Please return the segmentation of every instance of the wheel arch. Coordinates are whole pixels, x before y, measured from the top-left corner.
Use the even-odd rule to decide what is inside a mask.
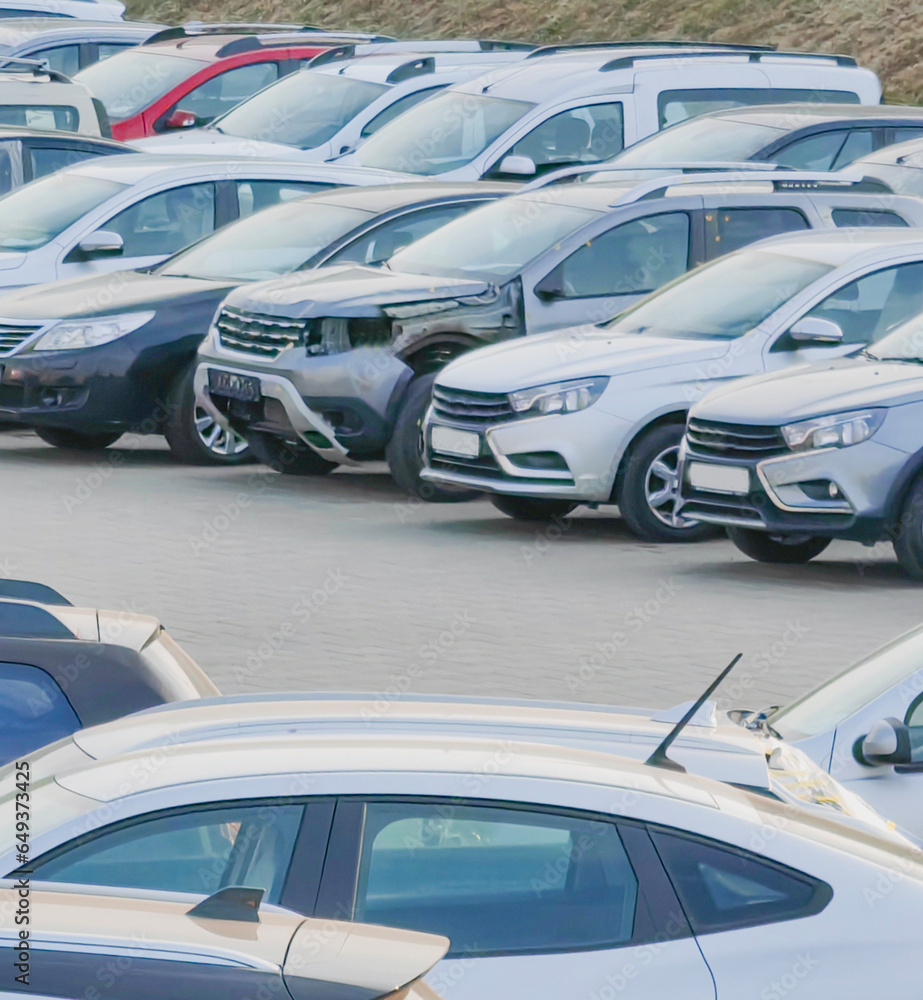
[[[688,414],[688,409],[682,409],[672,408],[660,414],[653,419],[636,428],[631,438],[625,447],[620,458],[609,502],[617,503],[628,462],[634,449],[644,435],[660,427],[671,425],[685,425]]]
[[[400,359],[412,370],[414,377],[435,372],[462,354],[468,351],[485,345],[482,341],[470,334],[460,331],[440,331],[417,341],[400,355]]]
[[[890,528],[898,528],[902,509],[914,482],[923,471],[923,448],[910,456],[889,491],[885,507],[885,519]]]

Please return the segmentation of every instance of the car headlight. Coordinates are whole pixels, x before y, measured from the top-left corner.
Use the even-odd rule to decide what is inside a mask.
[[[151,320],[156,314],[152,311],[109,316],[90,319],[61,321],[50,328],[32,347],[32,351],[52,351],[95,347],[108,343],[132,332]]]
[[[790,449],[796,451],[835,447],[840,448],[858,444],[868,439],[879,429],[886,413],[884,408],[854,411],[815,418],[783,426],[781,431]]]
[[[511,393],[507,396],[513,411],[518,414],[544,414],[573,412],[587,408],[599,398],[609,381],[608,377],[595,377],[549,384]]]

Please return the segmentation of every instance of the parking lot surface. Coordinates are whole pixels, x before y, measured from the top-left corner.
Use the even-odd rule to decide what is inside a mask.
[[[199,468],[177,464],[159,438],[125,438],[104,453],[82,454],[54,450],[27,432],[0,433],[0,505],[4,523],[0,575],[47,582],[78,604],[156,614],[227,693],[278,690],[362,690],[388,700],[403,692],[485,695],[666,706],[691,698],[739,651],[744,660],[721,691],[725,704],[756,708],[791,698],[920,620],[920,590],[898,570],[889,545],[871,549],[840,542],[807,566],[766,566],[751,562],[724,539],[691,546],[659,546],[638,542],[624,529],[614,509],[587,511],[545,528],[514,523],[485,502],[428,506],[407,500],[393,485],[383,464],[314,480],[276,475],[265,467]]]

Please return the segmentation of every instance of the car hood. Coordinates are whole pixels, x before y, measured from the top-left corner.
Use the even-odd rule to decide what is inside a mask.
[[[576,327],[501,343],[463,356],[446,367],[439,375],[438,382],[449,388],[494,392],[507,392],[553,381],[592,376],[613,376],[710,360],[721,357],[729,351],[729,341],[683,339],[640,335],[621,335],[594,328]]]
[[[252,156],[260,158],[310,160],[312,150],[305,151],[289,145],[225,135],[213,129],[202,128],[133,140],[129,144],[146,153],[199,155]]]
[[[226,281],[212,281],[203,279],[171,277],[135,271],[128,271],[25,287],[0,295],[0,317],[6,320],[37,320],[62,319],[121,313],[137,309],[154,309],[163,302],[205,296],[219,300],[235,285]]]
[[[483,280],[473,279],[436,277],[391,271],[385,268],[347,265],[334,265],[240,288],[228,297],[228,305],[245,311],[296,318],[319,316],[379,316],[389,305],[434,302],[462,297],[496,297],[497,289]]]
[[[823,365],[802,365],[767,375],[755,376],[733,382],[714,391],[692,409],[690,416],[725,422],[770,425],[778,425],[825,414],[875,407],[895,406],[923,399],[923,366],[905,362],[881,361],[861,357],[840,359]]]

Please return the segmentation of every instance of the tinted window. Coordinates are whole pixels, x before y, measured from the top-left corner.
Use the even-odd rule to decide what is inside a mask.
[[[621,103],[595,105],[574,109],[552,116],[521,139],[509,150],[508,154],[527,156],[538,166],[597,162],[614,156],[623,149],[623,112]]]
[[[194,89],[180,99],[174,107],[196,114],[197,124],[206,124],[219,115],[224,113],[262,88],[278,79],[278,65],[273,62],[262,62],[236,68],[215,76]]]
[[[744,851],[712,842],[652,829],[651,835],[695,933],[701,934],[786,920],[811,915],[823,909],[833,895],[825,883],[783,866],[772,863]]]
[[[366,137],[372,134],[402,113],[415,105],[439,92],[442,87],[420,90],[406,95],[394,101],[390,106],[370,120],[361,130],[361,136]]]
[[[561,264],[561,292],[565,298],[577,298],[650,292],[688,270],[690,217],[684,213],[669,213],[632,221],[612,229],[589,241]]]
[[[72,733],[81,727],[80,722],[61,689],[51,676],[37,667],[12,663],[0,663],[0,764],[21,756]]]
[[[215,185],[208,183],[175,188],[145,198],[103,224],[99,228],[120,233],[124,242],[123,257],[169,255],[212,232],[215,227]]]
[[[428,803],[371,803],[366,808],[354,919],[448,935],[454,952],[522,952],[589,947],[608,947],[628,942],[632,937],[638,885],[614,824],[520,809]]]
[[[839,227],[859,227],[863,226],[882,227],[908,227],[910,223],[894,212],[885,210],[859,209],[834,209],[832,213],[834,224]]]
[[[240,218],[245,217],[257,211],[280,203],[297,199],[311,193],[329,188],[333,185],[320,183],[291,181],[257,180],[237,182],[237,190]]]
[[[39,50],[30,54],[29,58],[45,61],[50,68],[71,76],[77,73],[80,69],[80,45],[70,45],[68,46],[60,46]]]
[[[76,108],[68,106],[46,106],[0,105],[0,125],[14,125],[50,131],[57,130],[75,132],[79,129],[79,114]]]
[[[131,44],[115,43],[104,43],[102,42],[98,44],[98,61],[102,61],[122,52],[129,48],[135,47]]]
[[[82,161],[97,154],[87,149],[56,147],[33,147],[27,151],[31,161],[33,179],[51,174],[62,168]]]
[[[800,211],[793,209],[718,209],[705,212],[706,234],[706,253],[709,259],[728,253],[770,236],[809,228],[807,220]]]
[[[41,879],[58,882],[189,892],[208,895],[228,885],[244,885],[265,890],[267,901],[278,902],[303,812],[303,805],[252,804],[190,810],[152,818],[141,818],[68,849],[47,860],[40,859],[32,866]]]
[[[751,105],[803,102],[818,103],[860,103],[858,94],[847,91],[804,90],[771,88],[717,88],[713,89],[691,89],[664,91],[658,96],[661,128],[707,112]]]

